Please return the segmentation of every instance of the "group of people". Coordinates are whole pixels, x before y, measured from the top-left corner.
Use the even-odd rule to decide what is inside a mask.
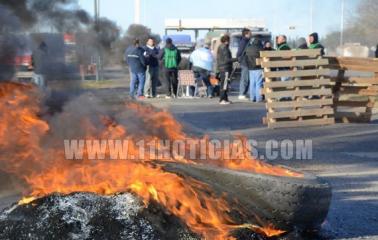
[[[257,65],[256,61],[260,56],[260,51],[287,51],[292,49],[287,42],[287,37],[284,35],[279,35],[276,39],[277,49],[274,49],[270,41],[263,43],[260,35],[253,36],[251,31],[248,29],[244,29],[242,33],[242,37],[237,54],[238,60],[241,66],[241,75],[239,97],[240,100],[249,99],[254,102],[263,102],[263,97],[261,90],[263,87],[263,71],[261,66]],[[317,33],[311,33],[308,38],[308,44],[305,38],[300,38],[297,44],[299,49],[321,49],[321,54],[324,55],[324,47],[319,41],[319,37]],[[285,81],[291,79],[286,77],[280,80]],[[276,69],[279,70],[288,70],[286,69]]]
[[[130,96],[134,98],[135,97],[142,99],[146,97],[150,98],[155,98],[157,95],[157,87],[159,83],[160,65],[160,61],[163,61],[164,69],[164,74],[167,80],[167,98],[173,96],[177,91],[178,79],[177,81],[178,73],[178,67],[181,61],[181,56],[180,52],[173,44],[172,39],[167,38],[165,48],[161,50],[156,46],[156,42],[154,38],[149,38],[147,41],[146,46],[142,47],[139,40],[135,38],[133,45],[128,48],[125,53],[125,59],[129,66],[131,78],[130,87]]]
[[[274,49],[271,42],[263,42],[261,35],[253,35],[250,29],[243,29],[242,35],[237,54],[237,58],[233,58],[230,49],[230,38],[227,34],[221,37],[221,44],[218,48],[215,61],[213,54],[210,49],[210,42],[206,42],[198,46],[196,50],[192,53],[189,59],[191,68],[197,81],[202,81],[207,90],[206,95],[210,98],[214,98],[214,87],[210,80],[211,74],[215,71],[219,80],[219,86],[220,104],[230,104],[228,93],[233,67],[235,62],[239,62],[241,67],[241,74],[239,100],[247,100],[248,98],[253,102],[263,102],[263,97],[261,90],[263,87],[263,71],[260,65],[257,64],[257,59],[260,58],[260,51],[284,51],[291,50],[285,35],[278,36],[276,40],[278,49]],[[130,95],[141,99],[148,97],[156,98],[157,94],[156,88],[159,82],[159,76],[160,62],[162,62],[164,75],[166,82],[166,98],[175,98],[178,90],[178,70],[181,59],[181,53],[173,43],[172,39],[167,38],[163,49],[157,48],[154,38],[149,38],[146,44],[146,46],[142,47],[139,40],[135,40],[133,45],[126,50],[125,57],[130,68],[131,80],[130,91]],[[303,38],[299,39],[298,44],[298,49],[321,49],[321,54],[324,55],[324,48],[319,42],[319,37],[317,33],[313,33],[309,35],[308,42]],[[196,88],[193,85],[190,89],[190,95],[194,97]],[[285,81],[289,80],[287,77],[280,80]],[[213,67],[216,61],[216,68]],[[287,70],[285,69],[276,69],[279,70]]]

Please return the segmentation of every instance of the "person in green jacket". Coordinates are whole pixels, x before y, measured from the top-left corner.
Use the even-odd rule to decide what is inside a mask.
[[[279,35],[277,38],[277,51],[290,51],[291,49],[289,45],[287,43],[287,37],[284,35]],[[281,77],[281,81],[289,81],[290,79],[290,77],[284,76],[285,77]],[[276,70],[281,71],[287,71],[290,69],[288,68],[279,68]]]
[[[290,46],[287,43],[287,37],[284,35],[279,35],[277,38],[277,50],[280,51],[287,50],[291,50]]]
[[[325,54],[324,47],[319,41],[319,37],[318,33],[313,33],[309,35],[309,44],[308,48],[311,49],[321,49],[321,55],[323,56]]]

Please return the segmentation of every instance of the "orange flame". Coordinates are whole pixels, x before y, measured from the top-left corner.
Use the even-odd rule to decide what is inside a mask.
[[[62,139],[58,134],[63,131],[59,126],[75,124],[81,127],[68,130],[62,135],[88,139],[131,139],[133,144],[128,150],[133,153],[138,153],[137,141],[141,139],[148,140],[161,139],[182,140],[190,138],[182,130],[181,126],[169,113],[156,110],[152,107],[133,103],[127,103],[118,121],[104,113],[81,116],[77,122],[67,123],[70,118],[77,117],[75,112],[65,111],[57,119],[53,119],[51,124],[40,117],[40,95],[35,89],[25,85],[7,83],[0,85],[0,152],[0,163],[5,171],[13,173],[24,179],[28,186],[28,197],[21,200],[18,204],[28,204],[36,198],[56,192],[67,194],[74,192],[91,192],[108,195],[120,192],[131,191],[139,195],[147,204],[151,201],[156,201],[164,206],[170,212],[179,217],[195,232],[201,235],[206,239],[230,239],[229,232],[240,226],[228,215],[230,208],[226,200],[213,194],[207,185],[192,179],[184,179],[174,174],[166,172],[161,168],[152,164],[152,159],[124,160],[92,160],[86,159],[79,161],[67,160],[62,145]],[[258,173],[294,177],[301,177],[301,175],[279,167],[275,167],[255,160],[250,157],[239,160],[224,160],[215,164],[232,169],[257,172]],[[263,227],[250,227],[268,236],[278,235],[284,233],[269,226]],[[185,158],[180,159],[167,159],[171,161],[193,162]]]

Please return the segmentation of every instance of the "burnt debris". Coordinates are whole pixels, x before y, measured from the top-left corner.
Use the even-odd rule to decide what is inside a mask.
[[[189,231],[187,227],[183,224],[174,216],[165,213],[159,205],[155,204],[151,204],[146,208],[139,198],[132,194],[127,193],[110,196],[102,196],[89,193],[74,193],[69,195],[65,195],[55,194],[38,199],[26,205],[15,205],[3,211],[0,215],[0,239],[117,239],[143,239],[147,240],[168,239],[177,239],[194,240],[200,238]]]

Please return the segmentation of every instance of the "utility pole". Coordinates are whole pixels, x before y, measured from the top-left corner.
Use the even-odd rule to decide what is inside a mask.
[[[98,81],[101,79],[102,79],[101,73],[102,63],[101,54],[99,50],[99,47],[97,47],[97,50],[95,58],[96,68],[96,81]],[[94,4],[95,24],[95,30],[97,34],[99,33],[100,29],[99,23],[100,15],[100,0],[94,0]]]
[[[340,45],[341,47],[344,43],[344,21],[345,5],[345,0],[341,0],[341,18],[340,35]]]
[[[135,4],[134,21],[135,24],[140,24],[141,22],[141,0],[135,0]]]
[[[313,25],[313,21],[314,17],[313,19],[314,11],[314,1],[312,0],[310,0],[310,31],[311,33],[314,32]]]

